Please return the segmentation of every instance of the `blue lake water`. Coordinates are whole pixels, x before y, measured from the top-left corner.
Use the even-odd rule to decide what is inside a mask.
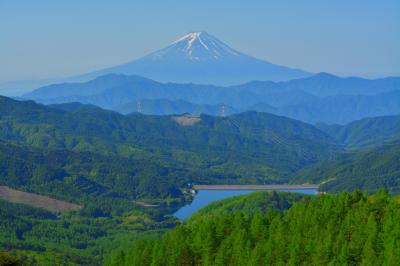
[[[235,196],[237,196],[254,192],[262,190],[200,190],[196,195],[191,204],[184,206],[177,211],[174,215],[180,219],[184,220],[203,207],[215,201]],[[299,189],[297,190],[280,190],[278,191],[294,192],[306,194],[317,194],[317,189]],[[265,189],[261,191],[266,191]]]

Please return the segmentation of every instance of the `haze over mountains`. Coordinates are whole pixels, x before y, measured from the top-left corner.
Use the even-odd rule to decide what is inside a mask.
[[[13,90],[19,93],[45,85],[62,82],[78,82],[87,81],[106,74],[114,74],[137,75],[163,82],[192,83],[222,85],[231,85],[243,83],[253,80],[261,80],[284,81],[296,78],[306,77],[310,75],[308,72],[274,64],[267,61],[257,59],[235,50],[207,32],[191,32],[179,38],[166,47],[142,57],[123,64],[75,76],[63,78],[58,78],[30,81],[14,81],[0,84],[0,93],[5,92],[9,94]]]
[[[351,266],[400,265],[400,68],[399,1],[372,1],[360,3],[352,1],[292,1],[289,5],[283,1],[177,1],[178,5],[165,1],[109,1],[0,1],[0,265],[59,266],[176,266],[347,265]],[[209,33],[192,29],[208,29]]]
[[[134,112],[140,112],[146,114],[163,115],[189,113],[193,114],[226,115],[248,111],[266,112],[289,117],[310,123],[344,124],[368,117],[400,114],[400,78],[396,77],[381,78],[373,80],[355,77],[342,78],[328,73],[313,74],[298,70],[272,64],[246,55],[230,47],[215,37],[205,32],[193,32],[181,37],[165,48],[128,63],[70,78],[68,82],[44,86],[23,95],[23,99],[31,99],[44,104],[54,104],[76,102],[94,105],[126,114]]]
[[[159,115],[188,113],[197,114],[204,113],[214,115],[222,115],[222,105],[225,114],[229,114],[251,110],[274,113],[312,123],[338,123],[342,124],[367,117],[400,114],[400,78],[395,77],[371,80],[359,78],[342,78],[326,73],[320,73],[309,77],[284,82],[256,81],[228,87],[209,85],[163,83],[137,76],[129,76],[118,74],[108,74],[84,83],[71,83],[57,84],[43,87],[25,95],[24,98],[47,104],[77,102],[96,105],[103,108],[115,110],[123,113],[140,112]],[[139,111],[138,105],[142,106]]]
[[[231,85],[243,83],[253,80],[263,80],[282,81],[309,76],[311,74],[304,71],[290,68],[273,64],[269,62],[257,59],[235,50],[207,32],[192,32],[181,37],[168,46],[162,49],[136,60],[117,66],[90,73],[81,77],[87,80],[101,75],[113,73],[132,75],[139,75],[159,81],[164,82],[193,83],[223,85]]]

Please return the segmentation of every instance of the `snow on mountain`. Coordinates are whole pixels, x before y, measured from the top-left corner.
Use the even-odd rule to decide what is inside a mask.
[[[169,46],[148,56],[154,60],[164,60],[170,57],[180,57],[185,58],[191,60],[216,60],[221,59],[232,56],[242,56],[242,54],[236,51],[213,36],[205,32],[192,32],[188,34],[183,36],[175,41]]]
[[[192,83],[222,85],[234,85],[256,80],[286,81],[293,79],[307,77],[311,74],[301,70],[273,64],[244,54],[232,48],[217,38],[206,32],[191,32],[179,38],[168,46],[143,57],[124,64],[83,75],[75,78],[75,81],[86,81],[105,74],[118,74],[137,75],[163,82]]]
[[[284,81],[311,76],[313,74],[300,70],[278,65],[246,55],[232,48],[217,38],[206,32],[191,32],[179,38],[168,46],[164,48],[127,63],[76,76],[61,79],[45,80],[38,82],[26,82],[23,86],[31,89],[56,83],[75,82],[85,82],[107,74],[115,74],[136,75],[162,82],[187,83],[209,84],[216,85],[236,85],[256,80]],[[12,87],[21,87],[21,83],[16,82],[4,85],[0,84],[0,90]]]

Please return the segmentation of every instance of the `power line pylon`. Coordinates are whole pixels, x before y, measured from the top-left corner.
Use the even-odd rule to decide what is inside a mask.
[[[221,109],[221,116],[224,117],[225,117],[226,113],[225,115],[225,106],[226,105],[222,104]]]

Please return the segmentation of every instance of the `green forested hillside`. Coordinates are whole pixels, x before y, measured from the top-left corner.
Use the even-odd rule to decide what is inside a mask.
[[[309,182],[322,183],[320,189],[324,191],[334,192],[347,191],[351,191],[355,189],[360,189],[372,193],[384,187],[394,194],[400,193],[400,116],[385,116],[362,119],[344,126],[336,125],[327,125],[319,124],[318,128],[335,138],[339,143],[343,144],[348,152],[334,158],[322,161],[314,165],[305,168],[301,170],[295,175],[294,182]]]
[[[15,204],[0,200],[0,263],[2,250],[7,250],[29,261],[31,265],[101,265],[104,258],[112,251],[128,244],[146,232],[151,232],[172,227],[177,222],[170,218],[156,221],[156,216],[151,214],[151,210],[147,211],[142,208],[133,207],[129,210],[125,207],[124,213],[105,216],[98,212],[91,213],[87,211],[73,212],[58,215],[39,209],[35,209],[25,205]],[[116,210],[121,202],[116,201]],[[102,205],[101,200],[95,206]]]
[[[79,153],[64,150],[44,151],[38,148],[33,149],[0,141],[0,183],[17,189],[83,205],[83,209],[62,214],[56,214],[22,205],[0,200],[0,249],[12,250],[19,255],[24,256],[35,265],[67,265],[75,263],[82,265],[100,265],[104,255],[135,238],[143,231],[167,228],[175,224],[176,219],[164,216],[176,209],[179,205],[168,207],[168,202],[184,200],[179,184],[186,181],[184,172],[169,170],[151,162],[130,160],[125,158],[104,156],[86,152]],[[135,202],[137,199],[157,202],[159,208],[147,208]]]
[[[304,169],[297,174],[297,182],[322,182],[320,189],[323,191],[337,192],[344,191],[351,191],[355,189],[362,189],[363,191],[374,192],[382,188],[388,189],[391,193],[396,194],[400,192],[400,141],[394,141],[372,148],[342,155],[332,160],[325,161]]]
[[[215,216],[227,215],[233,212],[239,211],[248,213],[250,215],[261,211],[265,212],[273,209],[278,210],[285,210],[290,208],[294,203],[298,203],[303,201],[307,201],[313,198],[313,196],[304,194],[272,191],[273,192],[255,192],[248,195],[245,195],[233,197],[222,200],[216,201],[206,206],[195,213],[188,219],[191,222],[197,219],[206,219],[206,217],[211,218]]]
[[[229,178],[231,182],[240,182],[235,180],[244,179],[248,182],[285,182],[288,175],[303,167],[335,154],[338,150],[334,140],[326,134],[307,124],[286,118],[268,114],[250,112],[227,117],[201,116],[199,122],[191,126],[182,126],[168,116],[147,116],[136,114],[125,116],[93,107],[75,108],[71,111],[48,107],[29,102],[21,102],[2,97],[0,101],[0,138],[46,149],[66,149],[80,152],[87,151],[107,155],[116,155],[132,159],[155,161],[169,167],[189,169],[193,172],[205,172],[214,177]]]
[[[337,196],[325,195],[316,199],[296,204],[283,213],[276,210],[261,211],[254,213],[239,210],[230,213],[211,217],[207,216],[201,217],[183,224],[159,238],[155,237],[144,238],[136,241],[130,249],[116,253],[109,261],[110,265],[224,265],[381,265],[400,265],[400,225],[398,221],[400,217],[400,205],[398,200],[383,192],[368,197],[360,192],[349,193],[345,193]]]
[[[179,124],[173,116],[146,116],[139,114],[125,116],[89,105],[71,104],[48,107],[30,102],[21,102],[0,96],[0,184],[16,189],[47,196],[81,205],[82,209],[61,214],[55,214],[4,201],[0,201],[0,249],[7,249],[40,265],[79,264],[100,264],[105,256],[114,249],[128,244],[144,232],[164,230],[175,225],[178,221],[169,215],[189,198],[186,193],[188,183],[286,183],[290,175],[302,167],[329,157],[339,151],[334,140],[326,134],[312,126],[294,120],[272,115],[252,112],[226,117],[199,116],[193,125]],[[282,203],[285,207],[290,201]]]
[[[142,198],[178,198],[182,195],[179,187],[186,182],[189,177],[187,172],[174,169],[167,169],[152,162],[131,160],[121,157],[100,155],[87,152],[74,152],[63,150],[44,151],[40,149],[32,149],[0,141],[0,184],[32,192],[48,194],[63,199],[71,199],[80,203],[86,198],[93,197],[113,197],[133,199]]]
[[[110,257],[114,265],[144,265],[149,264],[162,265],[160,258],[167,258],[167,265],[186,264],[215,264],[226,265],[248,261],[256,266],[261,261],[271,264],[307,262],[313,264],[325,264],[331,260],[334,264],[351,263],[350,256],[358,263],[366,260],[363,256],[375,256],[378,263],[384,256],[382,252],[390,252],[390,241],[381,226],[375,230],[385,246],[363,247],[356,246],[368,241],[366,228],[350,231],[358,240],[349,244],[343,231],[354,222],[378,224],[384,220],[379,215],[397,206],[388,195],[369,197],[355,193],[338,197],[326,196],[316,200],[309,196],[275,193],[258,193],[214,203],[197,213],[187,222],[167,234],[162,233],[179,222],[169,215],[189,199],[188,184],[286,183],[323,182],[321,189],[336,192],[359,188],[371,193],[384,186],[392,193],[400,192],[399,175],[400,142],[392,142],[365,150],[344,154],[340,144],[344,144],[351,148],[369,146],[389,139],[397,133],[397,121],[390,117],[387,121],[349,127],[348,133],[336,127],[321,127],[322,131],[313,126],[294,120],[265,113],[249,112],[225,117],[197,116],[148,116],[140,114],[123,115],[88,105],[74,104],[47,106],[0,97],[0,184],[20,190],[48,196],[81,205],[82,209],[61,214],[56,214],[0,200],[0,249],[10,250],[35,264],[100,264],[109,253],[140,238],[131,250]],[[309,228],[307,235],[297,232],[298,228]],[[326,246],[317,245],[323,238],[328,240]],[[327,231],[334,227],[332,235]],[[282,236],[283,231],[291,233]]]
[[[343,126],[337,125],[326,125],[322,124],[318,125],[318,128],[330,135],[346,146],[350,149],[358,149],[377,145],[400,138],[400,116],[383,116],[381,117],[377,117],[367,118],[353,122]]]

